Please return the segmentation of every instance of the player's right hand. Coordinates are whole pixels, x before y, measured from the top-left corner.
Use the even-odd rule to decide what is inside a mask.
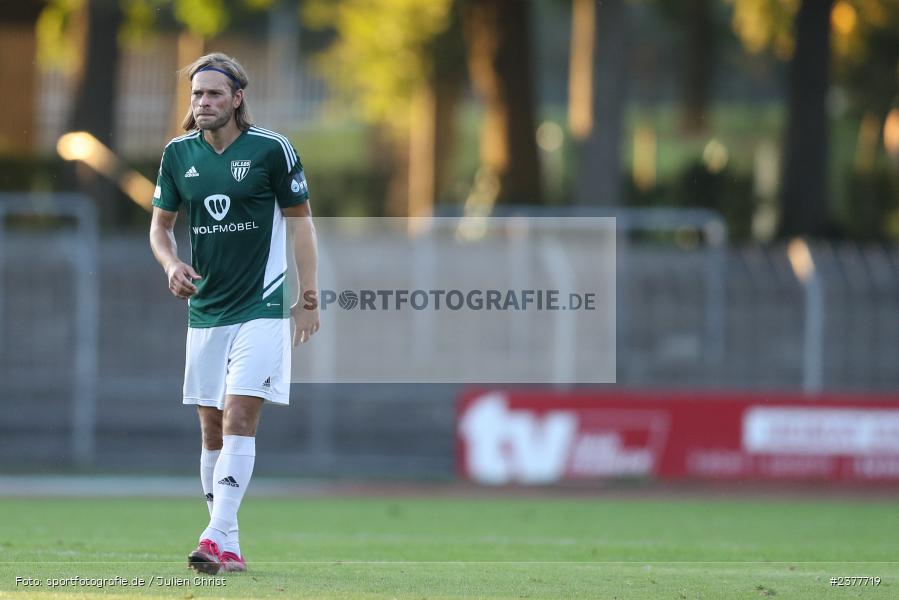
[[[191,282],[202,278],[191,266],[181,261],[178,261],[171,264],[167,270],[169,288],[172,294],[178,298],[187,299],[191,297],[197,290],[196,286]]]

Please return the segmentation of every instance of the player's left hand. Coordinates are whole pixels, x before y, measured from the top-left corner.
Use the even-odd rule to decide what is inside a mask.
[[[318,302],[309,302],[302,299],[291,308],[291,317],[294,323],[293,346],[306,342],[320,329],[320,318]]]

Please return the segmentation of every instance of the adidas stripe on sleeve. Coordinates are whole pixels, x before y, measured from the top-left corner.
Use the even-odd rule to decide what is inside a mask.
[[[172,170],[172,164],[175,160],[174,144],[190,139],[195,139],[199,134],[198,130],[190,133],[172,139],[163,150],[157,181],[153,197],[152,205],[161,209],[174,212],[178,210],[182,202],[182,199],[176,185]]]
[[[304,203],[309,199],[308,187],[301,161],[296,151],[287,138],[273,131],[254,126],[249,129],[248,133],[253,136],[270,139],[277,142],[280,147],[283,158],[275,159],[272,168],[272,184],[279,206],[284,208]]]

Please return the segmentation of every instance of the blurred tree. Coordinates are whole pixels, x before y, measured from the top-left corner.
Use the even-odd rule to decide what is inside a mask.
[[[415,0],[308,0],[303,5],[304,21],[311,28],[333,28],[337,35],[335,42],[317,58],[321,66],[367,120],[374,123],[384,123],[403,131],[408,125],[407,112],[415,92],[432,73],[434,65],[428,50],[435,37],[449,27],[451,0],[424,2]]]
[[[48,0],[41,10],[36,23],[37,50],[38,64],[43,68],[57,68],[71,75],[81,70],[83,35],[85,30],[84,15],[84,0]]]
[[[247,12],[267,10],[273,7],[275,0],[122,0],[125,21],[119,36],[121,42],[136,47],[147,42],[160,29],[162,19],[170,18],[183,29],[178,32],[176,61],[179,67],[184,67],[206,52],[206,41],[225,31],[232,22],[240,23],[240,17]],[[179,81],[170,109],[170,135],[182,133],[181,124],[189,102],[189,87]],[[294,6],[297,0],[290,0]]]
[[[780,59],[791,60],[788,122],[781,192],[782,214],[781,235],[820,234],[827,232],[835,218],[828,200],[826,180],[828,132],[827,96],[833,80],[848,92],[848,109],[862,115],[855,168],[871,170],[880,144],[879,126],[899,94],[896,66],[899,62],[899,2],[870,0],[728,0],[733,6],[732,26],[748,50],[755,52],[771,49]]]
[[[827,183],[829,124],[826,101],[830,83],[830,15],[833,0],[803,0],[796,17],[796,39],[795,52],[790,66],[788,112],[781,191],[781,212],[780,234],[784,236],[804,235],[821,236],[827,234],[831,226],[831,213]]]
[[[872,0],[838,0],[832,11],[833,46],[836,59],[835,77],[847,92],[846,103],[851,113],[859,119],[858,136],[852,168],[845,183],[848,198],[838,205],[839,215],[851,236],[870,239],[896,238],[899,234],[899,163],[889,158],[890,137],[896,138],[897,128],[896,117],[899,113],[899,8],[899,2],[879,2]]]
[[[577,170],[575,184],[575,196],[578,203],[610,206],[619,205],[622,201],[620,146],[623,128],[630,50],[628,31],[627,0],[605,0],[594,5],[593,17],[595,21],[595,41],[593,55],[593,70],[592,125],[586,138],[578,147]]]
[[[37,21],[38,56],[41,66],[60,68],[73,75],[75,90],[86,89],[90,95],[114,94],[121,45],[139,46],[147,42],[160,29],[167,17],[183,29],[188,39],[179,39],[179,65],[186,64],[201,54],[206,40],[223,32],[234,15],[269,9],[276,0],[48,0]],[[114,98],[100,99],[99,111],[92,109],[88,98],[77,97],[74,113],[87,110],[108,117]],[[72,114],[73,122],[86,123],[95,116]],[[179,103],[179,112],[187,104]]]
[[[4,118],[0,120],[0,153],[21,156],[32,152],[36,137],[35,130],[37,99],[36,71],[34,65],[36,54],[36,42],[34,34],[35,23],[42,7],[36,2],[28,1],[5,6],[3,13],[3,21],[0,25],[0,81],[15,82],[16,88],[14,94],[7,94],[4,100]]]
[[[465,5],[465,25],[469,70],[474,88],[485,104],[485,113],[482,125],[480,150],[481,162],[480,177],[495,182],[488,186],[494,192],[477,202],[523,204],[541,204],[542,188],[535,134],[536,130],[535,85],[531,30],[531,3],[502,0],[468,0]]]
[[[159,29],[164,21],[170,19],[190,33],[206,40],[215,37],[227,29],[237,27],[241,22],[241,17],[247,14],[271,9],[277,0],[120,0],[126,18],[120,37],[124,43],[138,44],[144,42]],[[298,0],[290,0],[290,4],[296,6]]]
[[[732,24],[748,50],[756,53],[771,47],[779,57],[790,60],[788,95],[788,111],[780,194],[781,219],[779,229],[782,236],[827,234],[832,216],[827,187],[828,141],[828,122],[826,99],[830,83],[830,15],[834,0],[730,0],[734,5]]]
[[[596,41],[596,22],[595,13],[597,3],[593,0],[571,0],[571,29],[569,57],[568,108],[568,126],[573,139],[577,142],[581,142],[589,136],[593,126],[593,86],[594,52]]]
[[[115,80],[118,70],[120,55],[117,34],[122,21],[122,14],[118,2],[109,2],[105,0],[85,0],[80,8],[85,11],[87,27],[83,43],[83,62],[75,82],[74,104],[69,121],[69,130],[87,130],[107,146],[114,147],[115,119],[117,101]]]
[[[266,9],[273,0],[101,0],[49,0],[37,20],[38,54],[41,65],[61,67],[71,74],[73,79],[74,101],[68,121],[70,130],[86,130],[110,148],[115,148],[115,120],[117,100],[117,85],[122,44],[139,44],[159,26],[159,15],[164,12],[170,13],[178,24],[183,25],[193,39],[200,39],[200,45],[179,43],[179,49],[189,49],[191,61],[202,51],[202,40],[220,33],[227,26],[229,15],[241,7],[251,10]],[[124,220],[127,207],[114,186],[80,164],[73,166],[72,184],[88,191],[98,202],[105,223],[118,223]],[[179,122],[187,103],[186,99],[174,109]]]
[[[711,90],[712,80],[717,52],[716,29],[712,0],[687,0],[678,4],[683,7],[682,14],[687,42],[686,53],[684,64],[684,75],[681,80],[682,99],[682,128],[688,133],[698,133],[707,130],[706,116]]]
[[[832,10],[833,47],[836,60],[835,78],[848,90],[848,107],[862,118],[856,167],[863,171],[868,171],[873,168],[880,138],[879,131],[892,107],[899,104],[899,18],[899,2],[878,2],[874,0],[838,0]],[[879,134],[865,135],[865,127]]]
[[[671,2],[664,0],[656,0],[655,5],[672,23],[683,39],[684,49],[679,67],[681,71],[680,81],[681,105],[681,128],[687,134],[701,134],[707,130],[706,116],[710,97],[718,47],[718,38],[719,24],[716,10],[719,5],[713,0],[682,0],[678,2]]]
[[[333,44],[319,56],[318,63],[325,74],[355,107],[365,120],[379,128],[378,142],[388,146],[390,152],[380,153],[391,176],[386,203],[387,213],[397,215],[426,215],[430,213],[439,187],[449,144],[446,139],[461,78],[458,44],[458,15],[451,0],[336,0],[306,0],[302,11],[307,25],[314,28],[331,28],[338,34]]]
[[[108,147],[115,148],[115,118],[117,105],[116,82],[120,55],[117,34],[122,21],[122,13],[118,2],[109,2],[105,0],[60,0],[48,6],[48,10],[64,14],[65,9],[73,11],[72,22],[84,25],[78,30],[81,61],[72,65],[75,70],[73,104],[68,120],[68,131],[87,131]],[[72,164],[66,176],[73,187],[78,187],[90,194],[97,202],[101,216],[106,223],[118,223],[124,218],[126,205],[121,201],[117,186],[79,163]]]
[[[455,147],[456,112],[467,82],[466,50],[462,30],[461,5],[456,1],[452,4],[450,26],[435,39],[434,46],[435,67],[432,79],[436,94],[435,137],[436,152],[435,159],[435,197],[439,199],[447,194],[450,182],[449,171],[450,158]]]
[[[779,58],[787,60],[792,57],[795,45],[793,22],[802,0],[724,0],[733,6],[731,23],[734,30],[750,52],[757,53],[770,49]]]

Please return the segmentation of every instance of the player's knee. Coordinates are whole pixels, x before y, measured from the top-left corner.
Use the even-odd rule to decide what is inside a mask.
[[[223,433],[221,424],[209,423],[202,423],[202,435],[204,447],[208,450],[218,450],[222,448],[223,442]]]
[[[221,449],[223,429],[222,422],[222,414],[220,411],[210,410],[205,407],[200,407],[198,411],[199,415],[203,442],[203,446],[208,450],[216,450]]]
[[[203,446],[208,450],[220,450],[223,445],[222,429],[218,429],[217,431],[211,432],[207,431],[204,429],[202,437],[203,437]]]
[[[254,436],[256,428],[256,413],[239,406],[226,408],[224,415],[224,434],[229,435]]]

